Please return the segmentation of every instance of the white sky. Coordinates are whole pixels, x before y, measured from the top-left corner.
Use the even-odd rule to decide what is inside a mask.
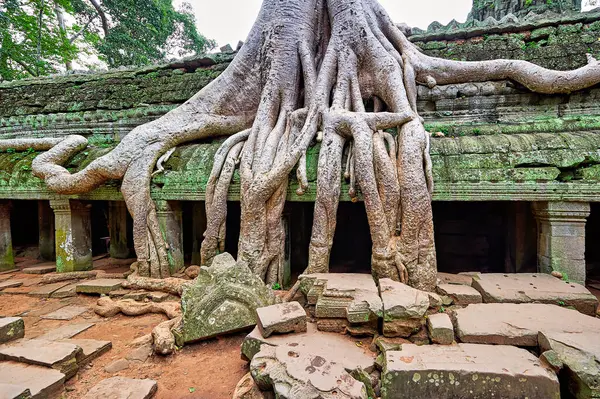
[[[216,40],[219,46],[230,44],[234,49],[239,40],[245,41],[260,8],[262,0],[188,0],[195,8],[198,27],[200,32],[209,38]],[[432,22],[436,20],[444,24],[454,19],[460,22],[464,22],[471,8],[472,0],[378,0],[386,9],[391,17],[396,22],[405,22],[410,26],[424,29]]]

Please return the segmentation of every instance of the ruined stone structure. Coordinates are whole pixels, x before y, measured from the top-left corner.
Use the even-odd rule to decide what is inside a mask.
[[[584,282],[587,266],[594,273],[593,264],[600,259],[600,251],[585,242],[600,229],[600,210],[595,204],[600,197],[600,127],[599,89],[594,87],[569,94],[546,95],[534,93],[511,81],[418,87],[418,110],[431,134],[431,155],[435,185],[433,210],[439,270],[446,271],[560,271],[568,281]],[[180,105],[220,74],[236,54],[217,55],[140,69],[81,74],[8,82],[0,85],[0,135],[1,139],[35,137],[61,138],[74,133],[88,137],[90,146],[68,161],[67,169],[74,173],[108,152],[133,128],[155,119]],[[41,258],[56,259],[58,271],[88,270],[93,255],[108,250],[114,258],[132,256],[131,221],[123,204],[118,182],[110,181],[88,194],[68,196],[53,193],[31,173],[31,162],[39,152],[26,146],[8,149],[0,154],[0,271],[13,268],[14,246],[38,245]],[[457,60],[524,59],[548,68],[563,70],[574,69],[587,64],[586,53],[600,53],[600,13],[547,14],[544,18],[525,18],[524,5],[495,14],[478,13],[478,1],[471,20],[464,24],[432,24],[427,31],[414,30],[409,38],[428,55]],[[186,262],[198,263],[206,218],[203,204],[214,155],[223,140],[180,145],[152,180],[152,198],[156,201],[158,221],[168,241],[170,268],[177,270]],[[320,143],[312,143],[306,154],[308,188],[303,196],[298,195],[298,182],[290,178],[284,215],[286,229],[285,268],[278,281],[285,286],[306,267],[316,183],[316,170]],[[360,191],[356,201],[348,195],[350,185],[343,181],[337,231],[331,257],[331,271],[369,272],[371,255],[369,231]],[[236,170],[229,192],[228,236],[223,249],[236,254],[239,217],[240,176]],[[500,20],[512,12],[511,20],[478,22],[490,16]],[[579,2],[553,2],[571,9]]]

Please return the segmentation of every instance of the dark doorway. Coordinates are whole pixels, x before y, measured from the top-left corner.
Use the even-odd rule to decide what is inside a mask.
[[[366,210],[363,202],[351,203],[353,202],[340,202],[337,214],[337,224],[330,259],[330,272],[337,273],[371,273],[371,264],[372,244]]]

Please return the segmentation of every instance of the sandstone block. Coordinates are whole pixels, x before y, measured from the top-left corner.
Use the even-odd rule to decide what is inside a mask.
[[[388,399],[404,397],[417,399],[434,398],[439,399],[462,398],[490,398],[494,397],[508,399],[537,398],[560,399],[560,389],[557,376],[550,370],[542,366],[537,358],[526,350],[510,346],[459,344],[450,346],[446,345],[431,345],[427,346],[403,345],[402,350],[386,352],[382,383],[381,398]]]
[[[441,284],[437,286],[437,291],[440,295],[449,297],[453,300],[453,304],[458,305],[464,305],[480,303],[482,302],[482,296],[478,291],[471,287],[466,285],[450,284]]]
[[[45,264],[47,265],[42,265],[30,267],[26,268],[22,270],[22,273],[29,274],[45,274],[53,272],[57,271],[56,270],[56,265],[54,264]]]
[[[12,340],[24,337],[25,329],[24,322],[22,318],[18,317],[7,317],[3,318],[0,318],[0,344],[5,343]]]
[[[28,388],[33,398],[45,398],[52,397],[63,389],[65,378],[64,374],[56,370],[47,367],[7,361],[5,362],[0,362],[0,383],[20,386]]]
[[[481,274],[473,280],[473,288],[480,292],[485,303],[543,303],[574,307],[580,312],[591,316],[595,316],[598,305],[598,299],[583,286],[579,284],[562,281],[548,274],[501,274],[492,273],[488,274]]]
[[[191,342],[245,329],[254,326],[256,322],[256,309],[271,305],[276,303],[276,297],[263,281],[246,266],[237,264],[229,253],[224,253],[215,257],[211,267],[202,267],[199,275],[191,284],[185,288],[181,298],[182,304],[183,316],[182,337],[185,342]]]
[[[31,392],[27,387],[19,385],[0,383],[0,399],[26,399],[31,398]]]
[[[76,317],[88,311],[89,309],[88,307],[72,305],[70,305],[57,310],[47,314],[40,317],[44,319],[57,320],[71,320]]]
[[[108,398],[113,399],[148,399],[153,397],[158,388],[156,381],[148,379],[136,379],[121,377],[112,377],[102,381],[93,387],[87,394],[83,396],[83,399],[104,399]]]
[[[261,333],[265,338],[274,333],[278,333],[301,332],[306,331],[306,313],[302,306],[297,302],[287,302],[257,309],[258,327]]]
[[[30,340],[19,342],[15,344],[0,347],[0,360],[11,360],[34,365],[40,365],[56,369],[69,378],[75,375],[78,369],[78,364],[84,357],[82,349],[74,344],[52,341]]]
[[[93,294],[97,294],[99,295],[104,294],[108,294],[112,291],[117,290],[121,288],[122,284],[125,280],[119,279],[94,279],[96,280],[85,281],[77,284],[76,290],[78,293]]]
[[[427,321],[427,326],[430,338],[432,342],[436,344],[447,345],[451,345],[454,340],[454,329],[450,317],[445,313],[439,313],[428,316]]]

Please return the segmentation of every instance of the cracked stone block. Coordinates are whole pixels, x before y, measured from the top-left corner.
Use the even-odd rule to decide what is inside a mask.
[[[79,366],[86,364],[92,361],[107,352],[112,348],[112,343],[109,341],[104,341],[89,339],[66,339],[59,342],[62,342],[72,344],[77,346],[81,348],[83,352],[83,357],[78,363]]]
[[[429,295],[425,292],[417,290],[405,284],[386,278],[379,281],[380,288],[380,293],[383,305],[383,332],[385,336],[392,337],[407,337],[419,331],[424,322],[423,318],[428,309],[430,304]]]
[[[427,321],[427,328],[432,342],[436,344],[447,345],[451,345],[454,340],[454,328],[451,320],[448,314],[444,313],[439,313],[428,316]]]
[[[439,284],[436,289],[438,294],[445,296],[450,297],[455,305],[464,305],[480,303],[482,302],[482,297],[480,293],[475,289],[471,287],[466,285],[452,284]]]
[[[56,291],[71,284],[68,282],[59,282],[55,283],[44,285],[28,293],[28,295],[38,297],[49,298]]]
[[[576,310],[548,304],[517,304],[505,303],[503,304],[474,304],[454,311],[456,335],[461,342],[470,343],[508,345],[531,347],[538,346],[538,332],[568,332],[576,334],[593,333],[600,336],[600,319],[584,315]]]
[[[0,383],[0,399],[26,399],[31,398],[31,392],[26,386],[19,385]]]
[[[480,274],[473,279],[473,288],[480,292],[485,303],[543,303],[574,307],[580,312],[594,317],[598,306],[598,299],[583,286],[576,283],[568,283],[550,275],[537,273],[533,274],[512,274],[491,273],[487,274]]]
[[[382,378],[381,399],[390,399],[403,397],[415,399],[488,398],[522,399],[527,397],[531,398],[560,399],[560,388],[557,376],[553,371],[543,366],[539,359],[526,350],[511,346],[462,344],[454,345],[435,345],[419,346],[407,344],[402,346],[402,350],[386,352]]]
[[[73,297],[77,295],[76,288],[78,284],[79,283],[75,283],[68,285],[61,288],[53,292],[50,296],[52,298],[62,298]]]
[[[274,333],[280,333],[301,332],[306,331],[306,313],[302,306],[297,302],[287,302],[257,309],[258,327],[262,334],[265,338]]]
[[[10,361],[0,362],[0,383],[20,386],[25,387],[31,391],[32,398],[49,398],[56,394],[63,389],[65,378],[64,374],[54,369],[36,365],[32,365]]]
[[[314,305],[316,319],[337,319],[346,320],[349,325],[356,327],[362,325],[362,330],[371,335],[377,333],[377,323],[379,318],[383,316],[383,306],[378,289],[371,275],[346,273],[342,274],[328,273],[314,274],[301,276],[300,290],[306,296],[308,305]]]
[[[0,344],[24,337],[25,329],[24,322],[21,317],[6,317],[4,318],[0,318]]]
[[[148,379],[135,379],[123,377],[111,377],[100,382],[93,387],[87,394],[83,396],[83,399],[104,399],[108,398],[113,399],[149,399],[153,397],[158,388],[156,381]]]
[[[29,364],[40,365],[55,369],[59,371],[69,378],[75,375],[78,369],[78,365],[84,357],[82,349],[76,345],[62,342],[35,340],[26,340],[12,345],[8,345],[0,347],[0,360],[11,360]]]
[[[256,309],[275,304],[277,300],[272,290],[265,285],[263,281],[246,266],[241,264],[237,264],[230,254],[224,253],[214,257],[211,267],[202,267],[197,278],[184,288],[181,300],[183,314],[182,335],[184,342],[191,342],[209,338],[219,335],[243,330],[256,325]]]
[[[77,293],[104,295],[108,295],[112,291],[120,289],[122,285],[125,280],[119,279],[96,279],[82,282],[76,285],[76,289]]]

